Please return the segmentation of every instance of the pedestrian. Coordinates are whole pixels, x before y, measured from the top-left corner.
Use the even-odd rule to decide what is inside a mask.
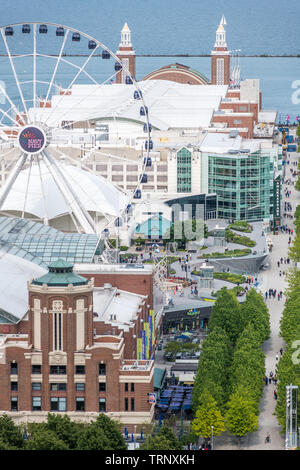
[[[268,292],[265,292],[265,298],[267,301],[268,297]]]
[[[281,271],[280,269],[279,276],[281,276]]]
[[[280,350],[280,354],[282,357],[283,352],[283,348],[281,346]]]
[[[265,379],[265,385],[268,385],[268,378],[266,375],[264,381]]]
[[[278,292],[277,297],[278,297],[278,301],[280,301],[280,294]]]
[[[274,390],[274,399],[277,400],[277,392],[278,391]]]
[[[278,361],[279,357],[277,353],[276,356],[276,361]]]
[[[269,377],[269,384],[273,383],[272,382],[272,377]]]

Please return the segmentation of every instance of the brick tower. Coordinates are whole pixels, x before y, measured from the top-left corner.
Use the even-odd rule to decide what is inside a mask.
[[[216,85],[230,85],[230,53],[228,50],[226,40],[226,32],[224,27],[227,23],[223,14],[218,28],[216,32],[216,40],[215,44],[214,49],[211,53],[211,84]]]
[[[121,32],[121,41],[119,45],[119,49],[116,53],[117,56],[121,61],[124,67],[126,67],[134,78],[135,76],[135,52],[132,47],[131,38],[131,32],[126,22]],[[126,83],[126,71],[124,68],[119,72],[117,73],[116,78],[116,83]]]

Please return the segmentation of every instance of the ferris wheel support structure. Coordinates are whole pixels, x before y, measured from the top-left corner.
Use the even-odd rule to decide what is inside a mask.
[[[85,103],[111,83],[122,69],[130,78],[134,91],[133,96],[121,105],[101,114],[101,119],[113,117],[114,122],[118,121],[121,111],[133,106],[144,109],[141,120],[146,133],[143,137],[148,143],[142,155],[142,164],[139,177],[135,189],[130,193],[122,191],[127,196],[127,204],[119,207],[118,214],[102,213],[106,228],[116,227],[115,222],[126,215],[136,193],[141,186],[144,173],[149,158],[151,137],[148,110],[142,93],[135,79],[128,70],[128,66],[119,59],[109,48],[93,37],[76,29],[53,23],[32,22],[27,24],[20,23],[6,26],[0,26],[0,39],[3,43],[11,73],[10,87],[14,86],[14,91],[6,90],[0,83],[0,92],[6,101],[6,106],[0,105],[0,131],[4,131],[3,135],[11,143],[12,147],[7,154],[0,155],[1,159],[13,151],[17,151],[16,155],[6,168],[14,165],[0,191],[0,213],[10,211],[4,205],[22,170],[28,171],[23,185],[24,195],[20,210],[23,219],[28,215],[28,201],[30,197],[31,179],[35,166],[40,184],[41,204],[43,208],[42,221],[48,226],[50,218],[47,212],[47,197],[43,171],[48,170],[59,193],[63,197],[76,230],[80,232],[98,234],[104,241],[105,246],[110,247],[107,235],[103,235],[104,229],[100,235],[97,224],[74,189],[72,177],[68,181],[58,160],[53,156],[52,142],[59,141],[59,133],[64,129],[69,137],[76,133],[75,125],[83,122],[88,125],[97,115],[97,107],[87,107],[88,113],[83,114],[84,118],[78,119],[78,109],[85,109]],[[103,53],[97,54],[100,58],[115,58],[115,71],[99,81],[89,70],[92,60],[100,49]],[[74,35],[82,43],[87,40],[90,52],[81,65],[66,59],[68,47],[76,47]],[[93,86],[88,92],[70,101],[70,107],[60,107],[67,94],[71,94],[73,86],[83,77]],[[32,151],[22,145],[24,135],[33,131],[41,135],[44,140],[39,151]],[[41,47],[42,40],[53,31],[59,48],[56,54],[50,54]],[[56,82],[60,77],[61,65],[72,68],[72,75],[63,86],[58,86]],[[21,60],[30,61],[30,80],[20,70]],[[48,82],[47,77],[48,70],[46,66],[41,67],[41,60],[46,60],[52,64]],[[123,159],[121,157],[99,152],[105,158]],[[27,39],[31,52],[23,51],[23,45]],[[95,138],[94,147],[89,153],[98,152],[97,139]],[[21,34],[24,41],[14,40],[14,34]],[[119,142],[117,129],[115,145]],[[23,34],[24,25],[28,34]],[[124,162],[132,160],[123,158]],[[57,99],[51,100],[55,94]],[[47,40],[44,44],[51,45]],[[39,77],[40,73],[47,76]],[[70,140],[73,144],[77,139]],[[69,118],[73,112],[74,118]],[[85,195],[91,199],[91,194]],[[120,225],[118,221],[118,234]],[[67,113],[68,119],[63,114]]]

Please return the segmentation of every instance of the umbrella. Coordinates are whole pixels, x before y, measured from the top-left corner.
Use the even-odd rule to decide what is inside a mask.
[[[134,442],[134,436],[132,432],[131,442]]]

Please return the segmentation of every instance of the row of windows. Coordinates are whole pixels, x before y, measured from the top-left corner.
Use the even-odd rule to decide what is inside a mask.
[[[56,411],[67,412],[67,401],[66,397],[50,397],[50,411]],[[36,397],[32,397],[32,411],[42,411],[42,397],[38,396],[34,396]],[[76,397],[75,402],[76,406],[75,407],[76,411],[85,411],[85,398],[81,397]],[[11,411],[18,411],[18,397],[11,397]],[[99,412],[106,412],[106,398],[99,398]]]
[[[66,391],[67,389],[67,383],[50,383],[50,391]],[[42,383],[40,382],[32,382],[32,390],[35,391],[41,391],[42,387]],[[75,390],[78,391],[85,391],[85,383],[75,383]],[[11,391],[18,391],[18,382],[11,382]],[[106,383],[99,383],[99,392],[105,392],[106,390]],[[134,384],[132,384],[131,391],[134,391]],[[124,391],[128,391],[128,388],[127,390]]]
[[[66,373],[66,365],[50,365],[50,374],[55,375],[67,374]],[[15,361],[10,364],[10,372],[13,376],[18,374],[18,365]],[[32,374],[41,374],[42,372],[42,366],[40,365],[32,365]],[[75,374],[85,374],[85,366],[83,365],[76,365],[75,368]],[[106,375],[106,365],[104,364],[99,364],[98,367],[98,374],[101,375]]]

